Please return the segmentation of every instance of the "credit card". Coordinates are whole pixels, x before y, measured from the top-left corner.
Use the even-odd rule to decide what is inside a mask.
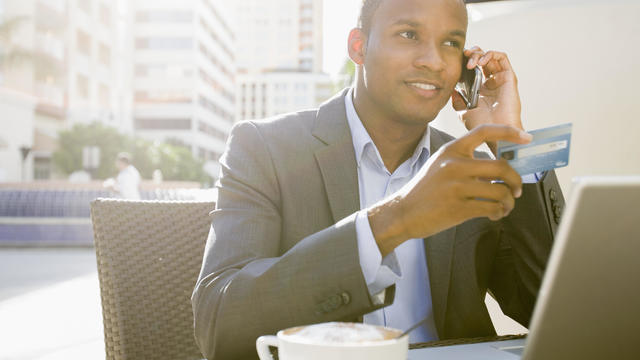
[[[529,132],[533,137],[532,141],[528,144],[524,145],[511,143],[506,141],[499,141],[497,145],[497,158],[506,160],[520,175],[524,175],[551,170],[557,168],[567,166],[569,162],[569,153],[571,142],[572,123],[568,123],[541,129],[535,130]]]

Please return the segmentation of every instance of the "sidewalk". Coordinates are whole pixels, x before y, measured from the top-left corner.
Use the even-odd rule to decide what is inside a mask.
[[[14,249],[0,248],[0,340],[0,360],[56,360],[105,359],[99,286],[94,249],[71,249],[67,248],[49,249]],[[491,299],[487,301],[490,313],[499,335],[527,332],[524,328],[502,314],[495,301]]]
[[[0,338],[2,342],[0,353],[0,360],[16,360],[105,359],[99,288],[94,249],[0,249]]]

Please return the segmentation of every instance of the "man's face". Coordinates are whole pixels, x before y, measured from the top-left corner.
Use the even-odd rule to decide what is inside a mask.
[[[116,160],[115,164],[116,164],[117,169],[120,171],[124,169],[129,165],[123,161],[119,160]]]
[[[462,53],[466,35],[467,17],[464,4],[457,0],[384,0],[374,14],[364,51],[363,89],[370,104],[375,104],[376,110],[393,120],[413,124],[425,124],[434,119],[439,112],[446,104],[461,73]]]

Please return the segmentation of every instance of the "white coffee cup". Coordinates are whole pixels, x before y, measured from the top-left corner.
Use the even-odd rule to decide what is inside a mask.
[[[335,360],[406,360],[408,353],[408,336],[398,337],[403,331],[384,327],[357,323],[330,322],[291,328],[279,331],[276,336],[262,336],[257,339],[256,346],[260,360],[273,360],[268,346],[274,346],[278,348],[278,356],[280,360],[324,360],[328,359]]]

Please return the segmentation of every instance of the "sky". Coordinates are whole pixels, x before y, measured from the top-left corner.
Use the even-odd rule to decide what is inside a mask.
[[[356,25],[359,12],[359,7],[362,0],[324,0],[323,15],[323,68],[325,72],[334,75],[339,72],[348,56],[347,49],[347,37],[350,30]]]

